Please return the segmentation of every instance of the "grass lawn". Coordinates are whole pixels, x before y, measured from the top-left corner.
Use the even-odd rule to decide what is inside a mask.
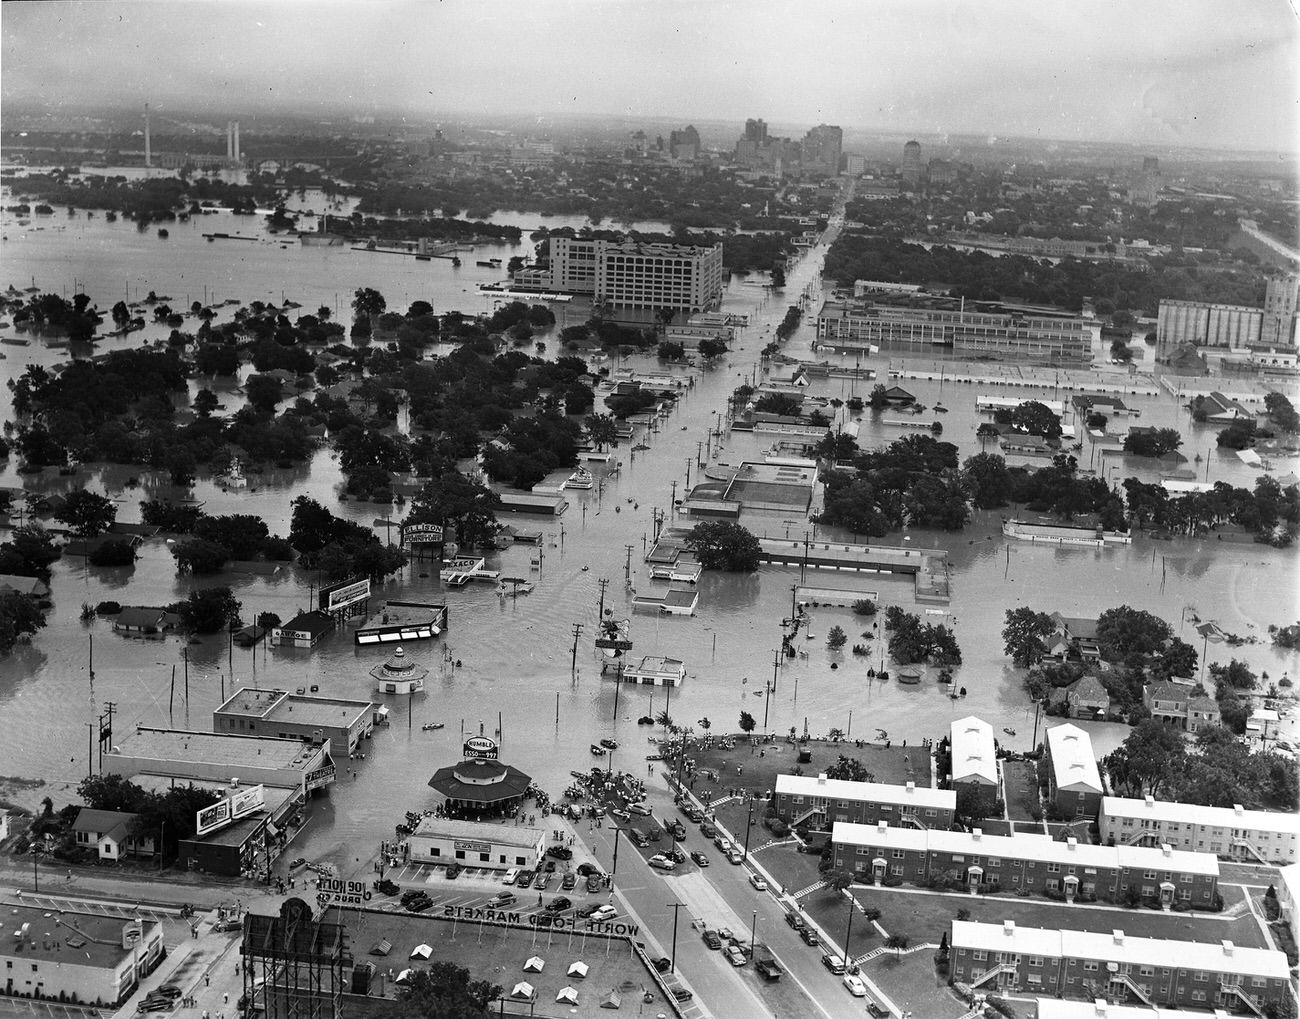
[[[789,844],[772,847],[761,851],[755,857],[758,863],[779,882],[782,888],[795,892],[807,887],[820,879],[819,868],[820,854],[798,852],[795,845]],[[751,852],[754,844],[751,838]]]
[[[1008,815],[1012,821],[1034,822],[1032,810],[1039,810],[1038,788],[1034,761],[1003,761],[1003,770],[1005,789],[1005,799]]]
[[[1228,921],[1211,914],[1169,913],[1142,908],[1117,910],[1070,906],[1049,900],[1017,897],[1010,895],[984,896],[902,892],[894,889],[854,887],[853,894],[863,906],[882,910],[880,923],[890,934],[903,933],[914,943],[925,941],[938,942],[959,909],[969,910],[971,920],[991,924],[1013,919],[1019,926],[1055,929],[1071,929],[1105,933],[1118,929],[1131,936],[1188,941],[1217,942],[1228,939],[1243,947],[1267,947],[1253,917],[1247,911]],[[1225,890],[1228,908],[1240,899],[1240,889]]]
[[[901,956],[888,952],[866,964],[862,969],[901,1009],[912,1012],[915,1016],[939,1019],[961,1015],[967,1010],[947,986],[947,977],[936,973],[933,961],[934,951],[923,951]]]

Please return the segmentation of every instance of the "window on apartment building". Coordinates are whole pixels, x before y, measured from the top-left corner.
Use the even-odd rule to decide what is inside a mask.
[[[1058,863],[1046,863],[1046,869],[1048,873],[1061,873],[1061,865]]]
[[[1000,858],[992,857],[988,857],[985,864],[989,867],[997,867],[1001,865],[1001,861]]]
[[[897,848],[893,850],[891,855],[893,859],[905,859],[905,850]]]
[[[1155,870],[1145,870],[1143,873],[1143,878],[1147,880],[1152,880],[1156,879],[1157,873]]]
[[[1049,878],[1046,882],[1046,888],[1051,891],[1055,891],[1058,890],[1059,882],[1057,878]]]
[[[972,957],[973,961],[985,961],[987,958],[987,952],[984,950],[974,950],[972,953]]]
[[[796,795],[791,798],[793,803],[797,804],[801,804],[805,801],[802,795]]]
[[[1094,972],[1098,971],[1099,965],[1096,961],[1085,960],[1083,964],[1083,968],[1085,972]]]
[[[855,854],[859,856],[864,856],[869,855],[869,849],[866,847],[860,847],[856,847]]]
[[[953,854],[951,857],[951,861],[954,863],[965,863],[965,856],[960,854]]]
[[[1148,966],[1139,966],[1139,975],[1143,977],[1150,977],[1154,976],[1154,967]]]
[[[891,867],[891,874],[894,876],[902,876],[904,868],[901,864],[896,864]]]
[[[1031,956],[1028,959],[1028,966],[1040,968],[1043,966],[1043,957]]]
[[[1257,977],[1252,977],[1250,985],[1251,987],[1262,988],[1267,986],[1267,981],[1265,978]]]

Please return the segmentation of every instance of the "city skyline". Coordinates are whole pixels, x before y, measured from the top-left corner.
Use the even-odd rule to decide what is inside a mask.
[[[762,118],[775,122],[930,135],[952,133],[1295,153],[1300,146],[1295,112],[1300,106],[1300,21],[1282,0],[1234,8],[1213,0],[1143,4],[908,3],[826,0],[797,7],[765,1],[751,4],[572,0],[527,4],[504,0],[489,7],[465,3],[218,3],[198,0],[188,3],[4,4],[2,100],[73,108],[112,98],[126,107],[147,102],[181,108],[295,114],[341,112],[415,116],[657,117],[674,121]]]

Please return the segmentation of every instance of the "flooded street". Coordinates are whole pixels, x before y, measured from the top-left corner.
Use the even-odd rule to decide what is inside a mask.
[[[441,640],[405,651],[432,669],[424,695],[391,701],[391,725],[374,736],[364,761],[339,761],[339,777],[328,798],[313,801],[311,821],[291,855],[366,860],[404,811],[430,802],[429,777],[459,757],[461,729],[492,735],[501,719],[502,756],[556,793],[572,768],[587,768],[590,742],[610,735],[621,742],[612,765],[639,773],[649,730],[637,716],[659,712],[666,692],[602,680],[592,640],[598,622],[599,579],[609,579],[606,605],[631,620],[632,655],[663,654],[683,659],[689,678],[671,697],[670,714],[681,725],[709,717],[715,730],[733,730],[742,709],[762,722],[775,650],[799,570],[766,566],[750,577],[705,573],[694,619],[631,613],[631,592],[647,582],[642,557],[656,508],[669,512],[668,525],[689,527],[693,521],[670,513],[729,394],[751,375],[787,305],[809,288],[806,323],[785,348],[806,357],[814,332],[824,245],[804,255],[783,293],[774,296],[733,276],[722,308],[751,316],[726,364],[700,374],[635,459],[627,441],[616,451],[624,466],[615,478],[597,464],[598,490],[568,492],[569,510],[559,518],[502,516],[503,521],[546,532],[541,571],[530,567],[533,546],[518,546],[489,557],[489,568],[538,581],[529,595],[502,600],[487,583],[442,593],[436,568],[416,562],[372,594],[372,608],[384,599],[448,601],[451,627]],[[1215,541],[1152,541],[1094,551],[1012,543],[1008,552],[997,514],[980,514],[966,531],[914,531],[880,540],[949,550],[953,601],[947,606],[964,654],[956,679],[969,696],[954,701],[932,679],[919,686],[880,682],[865,676],[876,655],[857,657],[827,650],[825,632],[838,623],[851,635],[870,627],[845,609],[815,608],[806,655],[781,666],[768,708],[768,732],[850,726],[852,736],[874,736],[878,727],[896,741],[942,735],[951,719],[976,712],[1000,728],[1016,729],[1008,745],[1028,750],[1032,720],[1000,636],[1005,608],[1025,605],[1085,617],[1124,603],[1159,613],[1201,651],[1190,622],[1181,622],[1188,606],[1231,633],[1264,638],[1267,626],[1297,620],[1295,552]],[[354,647],[347,631],[329,636],[316,650],[230,650],[223,637],[188,645],[188,697],[184,696],[185,644],[176,637],[148,643],[112,633],[110,622],[79,620],[81,604],[161,604],[184,597],[192,580],[175,576],[174,561],[160,538],[147,542],[134,569],[89,569],[67,556],[53,567],[53,611],[31,644],[0,661],[0,775],[43,777],[65,803],[87,770],[87,723],[111,700],[119,734],[143,724],[211,729],[211,710],[237,685],[319,688],[319,693],[354,698],[372,697],[369,670],[392,651]],[[298,301],[305,313],[324,303],[347,317],[350,295],[358,286],[379,289],[391,310],[429,299],[437,312],[492,310],[474,286],[502,273],[474,266],[474,255],[462,255],[462,266],[263,238],[257,242],[204,241],[213,230],[262,235],[262,219],[224,214],[169,225],[170,239],[82,213],[33,219],[39,233],[4,215],[4,284],[71,294],[75,284],[104,309],[127,293],[133,301],[151,290],[187,307],[192,300]],[[258,513],[274,533],[288,534],[289,500],[303,493],[367,527],[389,508],[337,499],[343,486],[335,456],[320,449],[309,465],[256,477],[251,489],[226,493],[200,480],[193,492],[208,513]],[[285,619],[309,606],[310,576],[297,569],[270,578],[222,575],[242,603],[244,621],[273,610]],[[958,444],[962,459],[979,451],[973,386],[904,382],[926,405],[943,400],[944,440]],[[115,467],[82,472],[78,481],[118,499],[120,521],[139,521],[138,500],[149,497],[147,471]],[[808,583],[875,593],[883,602],[918,610],[909,579],[809,570]],[[1275,680],[1297,664],[1267,644],[1209,645],[1210,661],[1242,658]],[[17,377],[27,363],[57,363],[67,355],[35,342],[2,348],[4,378]],[[1241,467],[1213,450],[1213,430],[1199,426],[1185,449],[1210,456],[1211,479],[1247,480]],[[776,513],[746,513],[740,521],[755,533],[796,537],[811,526]],[[530,214],[493,217],[525,229],[521,245],[491,245],[491,258],[531,253],[530,229],[567,223]],[[762,455],[771,438],[730,434],[712,459],[735,463]],[[1176,423],[1184,413],[1172,396],[1134,398],[1144,424]],[[865,396],[872,383],[837,378],[813,385],[812,394]],[[864,421],[860,445],[890,441],[904,433],[878,422]],[[1100,755],[1124,737],[1124,726],[1091,726]],[[108,350],[166,335],[159,326],[96,346]],[[33,485],[16,473],[16,456],[5,463],[0,485]],[[581,624],[576,676],[569,674],[573,624]],[[635,369],[659,370],[652,356],[628,361]],[[123,487],[133,473],[147,482],[132,492]],[[0,417],[9,417],[8,393],[0,389]],[[422,733],[421,723],[441,720],[446,728]],[[94,638],[93,689],[89,677],[90,638]],[[816,537],[851,539],[819,528]]]

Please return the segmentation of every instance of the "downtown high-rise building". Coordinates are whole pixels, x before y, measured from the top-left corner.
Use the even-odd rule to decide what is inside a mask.
[[[802,163],[805,170],[819,171],[833,176],[839,172],[843,143],[843,132],[840,127],[822,124],[810,129],[804,137],[802,145]]]

